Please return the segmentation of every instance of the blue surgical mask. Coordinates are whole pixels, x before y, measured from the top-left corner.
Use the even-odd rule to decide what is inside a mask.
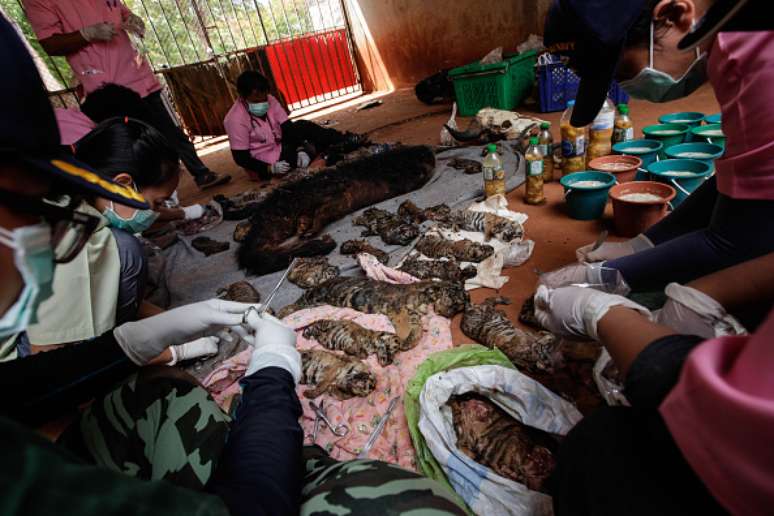
[[[621,88],[632,97],[658,103],[675,100],[689,95],[707,81],[707,57],[706,53],[701,53],[696,47],[696,58],[682,77],[676,80],[671,75],[653,68],[653,50],[654,46],[653,37],[654,26],[651,20],[650,31],[649,58],[649,66],[640,71],[634,78],[620,83]]]
[[[247,102],[247,108],[250,114],[257,116],[264,116],[268,113],[269,107],[269,102],[251,103]]]
[[[132,234],[136,234],[141,233],[150,228],[158,217],[158,213],[150,209],[142,210],[136,210],[132,217],[128,219],[120,216],[115,212],[113,204],[111,200],[110,206],[103,212],[103,216],[107,219],[110,226],[127,231]]]
[[[15,265],[22,277],[24,285],[16,301],[0,318],[0,340],[25,330],[29,324],[37,323],[37,310],[40,303],[50,297],[53,293],[52,286],[54,274],[54,254],[51,243],[51,230],[49,224],[41,223],[9,230],[0,227],[0,243],[14,250],[14,257]]]

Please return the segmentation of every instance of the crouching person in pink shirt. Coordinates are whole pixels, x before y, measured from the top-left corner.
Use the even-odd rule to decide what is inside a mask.
[[[335,147],[343,151],[353,150],[365,143],[363,137],[350,133],[342,133],[329,128],[325,128],[306,120],[290,121],[284,109],[273,95],[269,94],[269,81],[257,71],[246,71],[240,75],[237,81],[238,98],[225,117],[224,122],[234,161],[246,171],[251,180],[269,180],[273,176],[283,175],[294,168],[307,168],[313,160]]]
[[[568,287],[551,290],[540,286],[535,302],[537,319],[548,329],[563,336],[599,339],[618,367],[630,407],[605,407],[585,418],[569,433],[562,445],[552,488],[556,515],[597,515],[770,514],[774,503],[774,336],[774,253],[698,279],[687,285],[670,284],[666,290],[668,301],[659,313],[653,313],[627,299],[588,288]],[[731,314],[767,311],[763,324],[748,323],[749,336]]]

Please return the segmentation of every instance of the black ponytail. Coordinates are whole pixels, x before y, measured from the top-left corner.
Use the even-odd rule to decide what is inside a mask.
[[[129,174],[139,189],[164,184],[179,173],[179,156],[160,132],[144,122],[126,117],[116,117],[108,119],[101,123],[76,144],[75,156],[80,160],[90,165],[103,174],[113,177],[121,173]]]

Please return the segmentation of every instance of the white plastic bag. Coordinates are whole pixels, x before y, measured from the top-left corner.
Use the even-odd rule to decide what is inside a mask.
[[[498,475],[488,468],[475,462],[457,448],[457,440],[451,410],[447,403],[452,396],[472,392],[486,396],[515,419],[535,428],[554,434],[564,435],[583,418],[575,407],[530,378],[515,370],[495,365],[482,365],[457,369],[436,374],[428,379],[420,396],[420,408],[419,429],[432,453],[443,469],[454,489],[476,514],[490,516],[515,514],[544,516],[552,514],[552,502],[550,496],[529,489],[524,485]]]
[[[604,370],[613,361],[607,350],[603,348],[602,352],[596,362],[593,369],[593,379],[600,393],[607,403],[612,406],[620,405],[629,406],[629,403],[623,392],[623,385],[608,378],[603,375]]]
[[[447,128],[445,126],[441,128],[440,137],[440,144],[443,146],[452,147],[457,145],[457,141],[453,137]],[[454,130],[459,130],[456,122],[457,106],[456,101],[453,105],[451,115],[446,125]]]

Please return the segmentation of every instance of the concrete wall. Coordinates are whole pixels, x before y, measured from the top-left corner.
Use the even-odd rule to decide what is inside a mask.
[[[370,33],[373,48],[366,51],[362,45],[362,37],[357,45],[359,53],[378,54],[384,70],[395,87],[411,85],[440,69],[466,64],[482,57],[492,49],[502,45],[506,51],[512,51],[531,33],[542,34],[542,23],[551,0],[348,0],[348,11],[354,32],[365,30]],[[364,72],[364,81],[368,86],[372,75],[380,75],[373,68]],[[378,84],[380,80],[373,80],[372,84]]]

